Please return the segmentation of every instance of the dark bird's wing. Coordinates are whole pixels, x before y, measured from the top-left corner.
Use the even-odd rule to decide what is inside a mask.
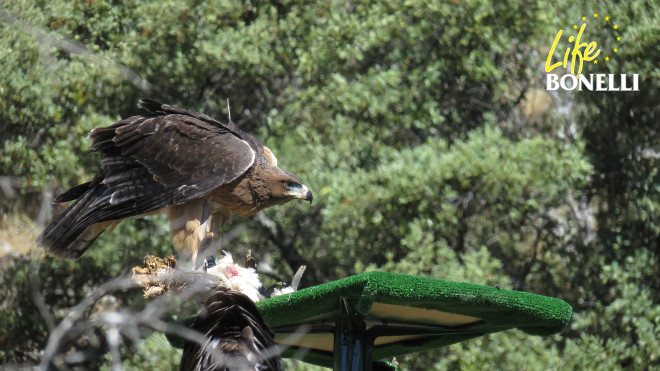
[[[254,303],[246,296],[238,291],[219,289],[207,300],[205,307],[193,324],[192,328],[204,334],[207,340],[203,347],[196,343],[185,342],[180,368],[181,371],[222,370],[283,370],[280,354],[274,342],[274,335],[270,329],[265,323]]]
[[[105,174],[103,182],[113,190],[111,204],[116,205],[132,201],[124,206],[138,208],[143,212],[192,200],[204,195],[216,188],[234,180],[246,172],[254,162],[257,153],[245,139],[253,137],[203,115],[179,109],[173,109],[163,113],[135,116],[118,122],[108,127],[93,130],[90,135],[92,148],[103,153],[102,167]]]
[[[78,258],[108,225],[99,223],[151,212],[165,207],[184,203],[201,197],[218,187],[231,182],[246,173],[263,152],[256,138],[243,132],[233,123],[224,124],[205,115],[176,108],[149,100],[142,100],[141,105],[151,112],[122,120],[108,127],[93,130],[90,134],[91,148],[103,154],[101,171],[92,181],[71,189],[56,200],[68,201],[78,198],[78,201],[53,222],[40,237],[40,243],[54,255],[67,258]],[[96,225],[96,229],[92,231],[87,228]]]

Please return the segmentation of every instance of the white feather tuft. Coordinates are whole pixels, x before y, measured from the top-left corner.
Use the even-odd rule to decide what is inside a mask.
[[[278,288],[274,289],[272,294],[271,297],[275,297],[283,295],[292,293],[296,291],[293,287],[289,286],[288,286],[281,289]]]
[[[265,298],[259,293],[259,289],[262,285],[256,271],[252,268],[247,268],[235,265],[232,256],[229,252],[224,251],[225,256],[217,261],[216,265],[208,269],[207,273],[217,277],[223,282],[225,286],[231,289],[239,291],[249,297],[252,301],[257,302]]]

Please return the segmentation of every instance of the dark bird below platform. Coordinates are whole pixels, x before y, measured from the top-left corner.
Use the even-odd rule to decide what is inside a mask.
[[[203,345],[187,341],[184,346],[180,367],[180,371],[225,370],[283,370],[280,353],[274,341],[274,335],[272,331],[265,323],[254,303],[245,295],[235,290],[218,289],[209,297],[203,310],[195,320],[191,328],[204,334],[208,341]]]
[[[89,182],[73,187],[55,199],[56,203],[77,200],[47,227],[39,238],[39,244],[55,257],[78,259],[102,232],[128,217],[164,213],[168,215],[174,246],[189,251],[194,263],[202,240],[216,233],[232,214],[250,216],[270,206],[283,204],[294,199],[312,200],[312,193],[296,176],[277,167],[277,160],[271,151],[256,138],[244,132],[230,120],[225,124],[206,115],[181,109],[143,98],[139,103],[148,113],[132,116],[107,127],[94,129],[89,136],[92,141],[91,149],[102,153],[101,168],[98,174]]]

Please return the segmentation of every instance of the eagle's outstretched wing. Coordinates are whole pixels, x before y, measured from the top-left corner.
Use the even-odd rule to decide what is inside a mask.
[[[243,132],[233,123],[224,124],[205,115],[176,108],[143,98],[141,105],[152,113],[134,116],[120,121],[108,127],[93,130],[90,134],[91,148],[102,153],[101,171],[92,181],[73,188],[58,198],[57,201],[67,201],[80,198],[44,231],[39,242],[54,255],[67,258],[78,258],[108,225],[99,223],[147,213],[196,199],[225,184],[232,182],[247,172],[259,156],[263,156],[263,146],[255,137]],[[94,230],[87,230],[92,225],[99,226]]]

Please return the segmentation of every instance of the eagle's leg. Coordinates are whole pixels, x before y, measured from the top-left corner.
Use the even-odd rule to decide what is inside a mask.
[[[212,221],[209,202],[205,200],[202,205],[200,225],[201,232],[203,235],[200,240],[198,246],[199,246],[198,251],[201,252],[201,256],[196,254],[192,259],[194,269],[199,269],[205,266],[206,259],[208,246],[209,242],[212,238],[213,234],[210,230],[211,225]],[[198,256],[202,260],[198,261]]]
[[[229,219],[231,215],[227,212],[218,212],[209,216],[208,220],[206,236],[202,242],[200,249],[200,253],[202,260],[195,266],[201,266],[209,259],[215,259],[220,251],[222,250],[221,235],[221,228]]]
[[[207,201],[203,199],[199,199],[185,204],[174,206],[168,208],[168,215],[170,222],[170,230],[172,237],[172,242],[177,250],[187,252],[190,256],[194,268],[199,267],[197,260],[198,252],[205,237],[210,230],[211,220],[209,213],[204,214],[204,210],[207,206]]]

